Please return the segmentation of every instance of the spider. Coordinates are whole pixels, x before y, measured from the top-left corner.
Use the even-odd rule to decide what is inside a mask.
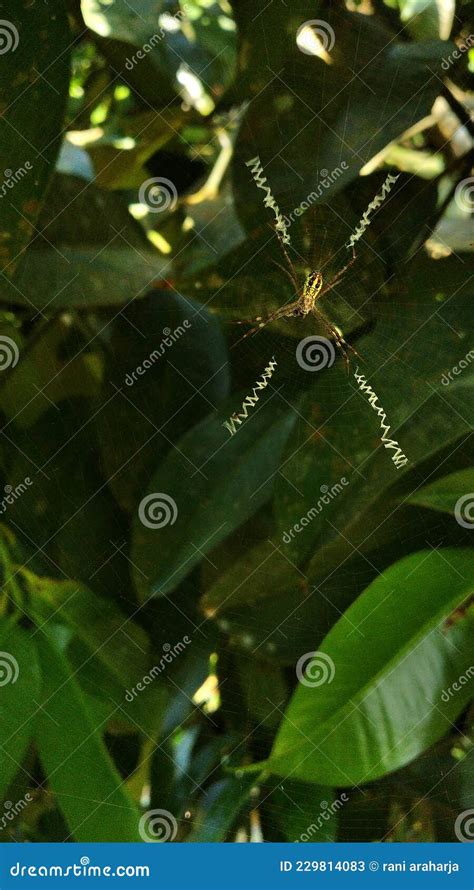
[[[348,352],[350,351],[357,355],[356,350],[346,342],[337,327],[331,323],[317,305],[318,300],[338,282],[352,265],[356,258],[354,247],[352,245],[352,258],[324,285],[323,275],[321,271],[309,271],[302,285],[298,280],[294,267],[284,244],[276,230],[277,240],[283,253],[286,265],[284,266],[274,260],[273,261],[282,272],[287,275],[294,289],[296,298],[264,317],[258,316],[250,322],[246,321],[236,322],[240,324],[257,323],[237,342],[239,342],[254,334],[271,322],[283,318],[292,318],[305,317],[312,313],[326,330],[333,339],[343,355],[347,369],[349,364]],[[274,231],[275,227],[269,226]]]

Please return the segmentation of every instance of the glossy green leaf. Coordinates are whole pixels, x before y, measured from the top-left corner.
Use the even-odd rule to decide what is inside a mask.
[[[1,728],[0,743],[0,794],[3,794],[17,772],[21,770],[22,760],[35,728],[36,720],[39,713],[39,702],[41,690],[41,677],[36,648],[36,641],[31,634],[15,626],[12,621],[2,618],[0,622],[0,724]]]
[[[201,90],[210,97],[221,92],[231,81],[235,63],[235,35],[229,5],[219,3],[218,14],[206,14],[208,10],[195,0],[186,0],[171,7],[163,0],[140,0],[132,5],[124,0],[113,0],[109,4],[99,0],[82,0],[82,9],[86,25],[102,37],[103,51],[111,59],[125,81],[150,103],[161,105],[168,103],[181,87],[177,75],[185,67],[201,84]],[[212,99],[210,105],[198,103],[198,108],[206,113],[213,108]]]
[[[394,5],[399,7],[401,21],[406,24],[407,30],[412,37],[417,40],[434,40],[438,38],[449,39],[455,13],[455,0],[450,0],[442,5],[435,0],[396,0],[388,5]]]
[[[83,644],[74,661],[74,673],[90,694],[106,700],[109,704],[108,712],[115,705],[114,720],[129,720],[134,728],[149,733],[154,732],[162,717],[165,697],[157,677],[153,675],[153,682],[143,686],[138,694],[133,692],[148,674],[154,663],[149,640],[145,631],[129,618],[110,600],[98,596],[79,583],[70,581],[58,581],[48,578],[40,578],[28,572],[27,576],[30,595],[28,609],[40,625],[53,619],[65,624]],[[77,647],[73,645],[73,653],[67,648],[67,655],[75,654]]]
[[[244,65],[248,72],[254,96],[248,107],[239,136],[234,163],[234,174],[239,186],[239,209],[249,228],[255,226],[255,219],[265,221],[265,210],[245,167],[245,162],[259,154],[271,178],[272,190],[284,214],[291,213],[316,190],[318,204],[324,204],[358,175],[361,169],[405,131],[431,112],[432,105],[442,86],[442,60],[455,46],[442,40],[432,40],[416,43],[404,41],[396,30],[391,31],[375,16],[368,21],[364,16],[341,9],[321,9],[324,37],[330,47],[330,61],[301,51],[296,42],[299,26],[314,19],[314,4],[307,1],[290,14],[274,5],[254,22],[247,21]],[[270,28],[279,35],[269,46],[265,36]],[[386,115],[387,83],[390,83],[390,114]]]
[[[57,175],[52,186],[51,197],[40,218],[37,235],[26,253],[14,284],[5,279],[0,282],[0,299],[16,305],[32,307],[39,312],[47,306],[49,311],[71,307],[90,307],[124,304],[143,294],[156,279],[163,278],[169,264],[152,246],[139,226],[130,214],[122,196],[99,188],[92,183],[85,184],[82,179]]]
[[[125,531],[123,518],[100,470],[97,452],[91,447],[89,403],[85,400],[72,398],[55,406],[50,406],[35,424],[16,436],[18,448],[10,458],[12,464],[8,469],[8,481],[15,488],[29,476],[32,484],[8,507],[8,519],[15,523],[15,530],[26,545],[35,542],[36,547],[43,547],[54,562],[46,565],[45,572],[51,573],[59,565],[65,575],[76,579],[109,597],[117,584],[117,573],[125,561],[124,557],[111,541],[120,541]],[[53,503],[54,509],[48,510],[45,505]]]
[[[302,843],[333,842],[337,831],[338,814],[348,800],[348,796],[344,791],[337,799],[332,788],[295,781],[291,776],[275,786],[271,793],[266,795],[265,807],[268,811],[270,819],[277,825],[285,841]]]
[[[38,722],[38,746],[40,758],[50,786],[67,821],[71,840],[93,842],[131,842],[140,840],[138,829],[139,813],[124,789],[123,782],[113,764],[102,740],[105,725],[95,725],[91,712],[66,659],[43,635],[38,644],[45,681],[42,702],[43,709]],[[109,717],[117,709],[111,705]]]
[[[222,424],[243,400],[238,394],[213,418],[204,420],[189,432],[163,462],[154,475],[141,502],[140,511],[148,526],[138,518],[134,521],[132,559],[136,568],[135,581],[143,596],[165,594],[174,588],[208,552],[250,517],[268,498],[271,492],[273,475],[278,467],[282,448],[295,418],[285,404],[264,395],[253,413],[232,437]],[[163,515],[156,517],[154,511],[164,510]],[[153,529],[153,522],[162,523]]]
[[[469,511],[469,504],[474,504],[474,469],[468,468],[438,479],[415,492],[408,500],[409,503],[448,513],[456,516],[456,508],[459,503],[459,509],[458,516],[469,524],[469,516],[464,514],[460,500],[464,503],[465,509]],[[470,524],[474,523],[471,517]]]
[[[469,635],[472,631],[472,615],[462,613],[457,620],[448,621],[450,614],[460,607],[471,592],[474,555],[470,550],[447,550],[441,551],[422,551],[400,561],[376,579],[348,610],[326,637],[314,659],[320,666],[320,674],[302,673],[308,684],[300,683],[284,716],[268,764],[272,772],[322,784],[347,786],[369,782],[410,762],[446,732],[469,699],[469,686],[454,695],[443,695],[469,665]]]
[[[222,402],[229,391],[230,379],[227,349],[221,329],[216,320],[207,310],[184,294],[156,289],[139,302],[126,307],[110,326],[110,349],[106,358],[101,406],[97,413],[96,424],[103,464],[111,488],[120,505],[129,512],[134,510],[159,460],[186,431]],[[117,428],[128,429],[128,436],[115,436]]]
[[[226,778],[214,783],[207,789],[207,793],[203,803],[203,810],[198,817],[191,833],[187,838],[187,842],[222,842],[226,840],[233,825],[238,826],[238,819],[240,811],[249,803],[251,789],[256,783],[254,777],[244,776],[240,778],[234,777]],[[230,836],[228,840],[234,840]]]
[[[2,19],[2,85],[0,89],[0,168],[3,180],[0,184],[0,266],[6,279],[11,279],[25,247],[34,235],[37,220],[58,151],[68,90],[69,62],[71,38],[65,5],[59,4],[54,7],[44,3],[26,4],[18,3],[3,11],[7,17]],[[39,114],[38,109],[47,109],[47,114]]]
[[[454,448],[470,431],[469,416],[474,397],[471,370],[466,368],[456,384],[442,385],[444,370],[458,363],[464,357],[469,335],[472,282],[464,273],[464,263],[454,257],[436,262],[419,256],[411,265],[412,274],[401,288],[399,279],[392,285],[398,291],[374,304],[374,328],[357,342],[358,357],[352,359],[349,378],[336,364],[316,375],[312,390],[308,394],[287,445],[286,480],[278,479],[276,486],[276,513],[279,536],[286,535],[288,556],[299,565],[312,556],[311,578],[330,572],[357,549],[377,547],[377,537],[384,529],[383,522],[422,481],[420,466],[445,449]],[[353,375],[359,367],[390,424],[390,435],[408,458],[408,464],[398,470],[391,459],[392,452],[382,446],[380,418],[369,402],[370,394],[360,392]],[[422,331],[423,343],[437,342],[437,350],[420,349],[415,332]],[[340,483],[344,477],[350,484]]]

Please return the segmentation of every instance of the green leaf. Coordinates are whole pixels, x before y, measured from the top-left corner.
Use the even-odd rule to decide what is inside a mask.
[[[471,592],[474,554],[471,550],[447,550],[441,551],[422,551],[401,560],[376,579],[347,611],[323,641],[314,662],[325,667],[322,675],[333,679],[313,686],[300,684],[288,707],[267,765],[272,772],[322,784],[343,786],[366,783],[401,767],[415,758],[445,733],[470,698],[468,685],[451,697],[442,695],[463,672],[469,662],[468,635],[472,630],[472,615],[463,614],[455,620],[447,620]],[[308,674],[308,684],[315,677]]]
[[[15,305],[33,307],[39,312],[47,306],[49,311],[60,308],[117,305],[129,302],[149,289],[155,279],[162,279],[169,264],[153,248],[140,227],[130,214],[122,196],[99,188],[92,183],[84,184],[83,179],[56,175],[51,192],[51,197],[40,219],[37,235],[25,255],[24,261],[14,284],[4,279],[0,282],[0,299]]]
[[[254,412],[232,437],[222,424],[243,400],[238,394],[219,413],[217,418],[205,419],[180,440],[155,473],[141,503],[146,522],[150,520],[144,499],[149,497],[148,508],[165,506],[165,519],[169,509],[169,523],[152,529],[136,518],[133,530],[132,562],[136,567],[135,578],[137,589],[146,597],[152,592],[158,595],[172,590],[210,550],[248,519],[268,498],[271,492],[273,475],[279,466],[281,451],[293,424],[294,415],[282,404],[264,394]]]
[[[422,465],[446,448],[452,449],[470,432],[469,411],[474,399],[472,369],[466,368],[456,385],[442,386],[443,371],[459,362],[467,350],[473,282],[465,277],[464,263],[454,257],[436,262],[419,256],[410,266],[411,274],[402,286],[398,277],[393,295],[377,300],[373,330],[357,342],[358,358],[352,362],[350,379],[337,365],[318,374],[287,443],[286,480],[277,479],[275,501],[278,533],[286,540],[285,553],[298,565],[312,556],[310,579],[332,571],[357,548],[367,552],[377,546],[384,531],[384,519],[393,513],[403,496],[408,497],[417,485],[423,484]],[[410,462],[398,470],[381,442],[380,418],[369,402],[369,394],[361,393],[353,376],[357,366],[366,378],[386,416],[386,421]],[[437,350],[421,349],[413,332],[421,331],[425,343],[437,342]],[[350,482],[346,487],[340,482],[344,477]],[[402,367],[409,368],[410,373],[402,373]]]
[[[474,503],[474,468],[467,469],[458,471],[435,481],[423,487],[408,498],[408,503],[455,515],[455,509],[460,499],[466,498],[466,508]],[[459,515],[463,516],[462,509]],[[474,520],[470,519],[472,525]],[[466,522],[468,517],[464,517]]]
[[[149,176],[146,166],[147,161],[161,148],[174,137],[184,122],[185,112],[180,108],[162,109],[158,114],[154,111],[148,111],[125,117],[118,125],[114,118],[113,125],[106,125],[97,132],[97,128],[93,128],[89,135],[81,133],[81,143],[86,149],[93,163],[96,184],[100,187],[110,189],[127,189],[138,188]]]
[[[440,4],[439,0],[396,0],[400,13],[401,22],[407,23],[407,32],[416,40],[433,40],[439,37],[446,40],[449,38],[455,13],[455,1]]]
[[[29,572],[27,575],[32,599],[30,608],[39,623],[50,619],[54,615],[69,626],[89,647],[108,670],[125,686],[131,683],[138,667],[139,676],[143,676],[146,668],[146,658],[144,654],[149,646],[146,633],[117,608],[113,602],[97,596],[81,584],[73,581],[56,581],[52,579],[38,577]]]
[[[117,706],[115,719],[129,719],[133,726],[152,733],[162,716],[165,693],[156,678],[130,701],[130,697],[137,683],[141,682],[152,666],[149,640],[145,631],[129,618],[110,600],[96,595],[79,583],[71,581],[57,581],[47,578],[40,578],[27,571],[26,575],[31,595],[28,606],[31,615],[41,624],[54,618],[65,624],[84,645],[80,653],[75,671],[78,679],[91,694],[105,698],[109,703],[109,712],[113,704]]]
[[[236,777],[226,778],[212,784],[207,790],[202,812],[198,814],[197,823],[190,835],[185,839],[189,842],[221,842],[225,841],[229,832],[238,818],[240,812],[248,801],[252,787],[257,784],[255,778],[246,775],[240,778]]]
[[[327,787],[295,781],[291,777],[278,784],[267,798],[266,805],[270,816],[282,833],[285,840],[292,843],[297,842],[334,842],[336,833],[338,821],[338,813],[348,799],[345,792],[341,793],[340,798],[336,799],[334,789]]]
[[[9,455],[11,465],[8,469],[8,481],[14,488],[28,477],[34,482],[8,508],[8,520],[17,523],[14,527],[25,543],[34,541],[37,547],[45,547],[45,552],[52,557],[56,569],[58,564],[66,576],[78,579],[109,596],[117,585],[117,574],[126,559],[111,543],[111,539],[117,541],[125,534],[123,518],[99,468],[98,453],[91,447],[90,418],[90,407],[86,399],[71,399],[47,410],[34,425],[16,436],[19,450]],[[54,504],[54,509],[48,509],[47,504]],[[49,564],[45,571],[52,571]],[[45,472],[35,472],[41,468]]]
[[[39,701],[41,689],[41,677],[35,642],[30,634],[13,625],[11,620],[2,619],[0,621],[0,724],[1,728],[0,745],[0,794],[4,793],[17,771],[21,770],[21,763],[34,729],[36,716],[39,712]]]
[[[156,104],[160,107],[167,104],[182,88],[177,76],[184,66],[201,85],[201,101],[195,104],[201,113],[209,113],[213,106],[212,96],[221,94],[231,81],[235,64],[235,31],[228,6],[211,13],[195,0],[174,4],[171,8],[165,0],[140,0],[132,5],[126,0],[114,0],[110,4],[98,0],[81,0],[85,24],[102,38],[99,44],[125,82],[149,103]],[[203,103],[202,94],[208,94],[209,100]],[[190,95],[190,103],[194,104],[195,97]]]
[[[76,326],[71,325],[71,317],[62,316],[51,322],[44,322],[42,332],[32,334],[30,341],[25,339],[19,342],[21,360],[2,381],[0,397],[2,409],[9,421],[15,421],[15,426],[22,429],[32,425],[51,405],[76,396],[93,397],[100,387],[98,363],[87,347],[87,342]],[[18,339],[18,329],[12,325],[9,329],[2,327],[0,333]],[[73,343],[74,352],[65,365],[64,352]],[[38,320],[38,327],[42,327],[42,322]]]
[[[414,43],[399,39],[399,34],[388,30],[377,17],[367,17],[337,9],[321,8],[321,18],[333,44],[330,54],[331,63],[300,51],[295,43],[299,26],[314,18],[314,4],[306,3],[290,14],[274,6],[247,29],[243,65],[247,69],[254,63],[249,75],[254,96],[247,109],[239,134],[234,161],[234,177],[239,186],[239,209],[249,229],[267,217],[261,194],[250,179],[245,162],[259,154],[269,176],[273,193],[283,213],[289,213],[316,191],[318,205],[323,204],[357,176],[362,168],[404,132],[430,113],[434,101],[442,87],[441,61],[454,48],[453,44],[438,40]],[[387,98],[387,83],[390,83],[390,116],[383,112]],[[269,29],[279,36],[269,45],[265,37]],[[338,175],[325,187],[320,184],[337,169]]]
[[[215,619],[220,630],[228,635],[232,645],[241,649],[247,660],[250,654],[255,658],[276,659],[290,664],[293,660],[299,645],[310,645],[314,639],[314,626],[302,618],[306,613],[305,606],[309,604],[314,608],[322,599],[311,594],[306,579],[272,543],[265,542],[250,548],[228,568],[223,566],[215,583],[211,585],[202,598],[200,605],[207,618]],[[296,619],[289,633],[280,633],[279,628],[294,615]],[[262,704],[268,713],[270,709],[264,696]],[[256,662],[258,671],[261,667],[260,662]]]
[[[34,229],[58,151],[69,81],[70,34],[65,4],[50,6],[44,3],[28,4],[17,3],[6,10],[9,18],[2,20],[2,86],[0,90],[0,169],[4,178],[0,186],[0,263],[4,275],[11,279],[23,250],[34,233]],[[40,115],[39,109],[48,110]]]
[[[157,289],[139,302],[132,302],[110,325],[110,347],[105,362],[103,400],[96,422],[104,468],[115,496],[124,510],[133,511],[159,460],[182,435],[225,398],[229,389],[229,370],[227,348],[220,328],[215,318],[203,307],[183,294]],[[117,438],[112,431],[118,428],[127,429],[130,434]]]
[[[101,737],[104,727],[94,725],[93,717],[68,663],[58,649],[43,636],[38,644],[45,683],[42,704],[41,716],[38,721],[38,744],[39,754],[51,788],[57,797],[57,802],[67,821],[72,837],[79,842],[132,842],[140,840],[138,829],[139,813],[124,789],[123,783],[108,754]],[[110,716],[117,710],[111,706]]]

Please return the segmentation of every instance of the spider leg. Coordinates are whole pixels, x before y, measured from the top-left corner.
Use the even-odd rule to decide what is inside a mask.
[[[319,294],[319,298],[325,293],[334,287],[334,286],[345,274],[355,261],[356,257],[354,247],[352,247],[353,253],[352,257],[334,276],[322,289]]]
[[[299,288],[295,277],[290,270],[286,268],[276,261],[277,260],[272,259],[273,264],[277,266],[289,279],[295,289],[295,296],[298,292]]]
[[[293,302],[284,306],[280,307],[272,313],[265,317],[260,316],[256,317],[253,321],[258,323],[248,331],[234,344],[232,348],[236,346],[244,340],[257,333],[271,322],[280,318],[287,317],[291,317],[298,305],[298,301],[293,301]],[[233,323],[237,324],[248,324],[253,322],[244,320],[240,320]]]
[[[299,290],[299,286],[294,269],[293,264],[291,260],[285,245],[275,228],[272,224],[268,223],[269,226],[273,232],[277,237],[277,241],[279,246],[281,250],[290,276],[296,292],[300,291]]]
[[[349,352],[351,352],[359,358],[361,358],[353,346],[346,341],[335,326],[331,324],[321,311],[314,308],[313,313],[320,323],[324,326],[335,342],[340,351],[343,356],[347,372],[349,372]]]

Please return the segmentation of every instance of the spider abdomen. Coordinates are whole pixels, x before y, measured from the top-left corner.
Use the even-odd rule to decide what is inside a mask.
[[[323,281],[321,272],[310,272],[305,279],[301,301],[302,314],[306,315],[313,310],[314,305],[321,290]]]

